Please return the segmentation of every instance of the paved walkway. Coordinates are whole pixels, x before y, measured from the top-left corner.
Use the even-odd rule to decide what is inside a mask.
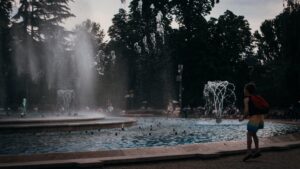
[[[194,159],[181,160],[171,161],[142,163],[138,164],[138,163],[122,165],[108,166],[103,166],[103,169],[300,169],[300,148],[295,149],[281,151],[271,152],[264,152],[262,156],[256,159],[252,159],[247,162],[242,162],[243,155],[239,155],[224,157],[213,159],[206,160]]]

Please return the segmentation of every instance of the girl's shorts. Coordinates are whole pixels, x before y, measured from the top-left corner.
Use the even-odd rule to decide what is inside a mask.
[[[262,115],[254,115],[250,117],[249,120],[248,124],[247,125],[247,130],[252,132],[256,132],[260,129],[263,129],[264,127],[264,116]]]

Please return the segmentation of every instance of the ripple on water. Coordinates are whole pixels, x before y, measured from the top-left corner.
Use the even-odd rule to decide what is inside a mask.
[[[10,133],[0,134],[0,154],[32,154],[39,153],[62,152],[74,152],[91,151],[104,150],[121,149],[141,147],[170,146],[185,144],[204,143],[222,141],[240,140],[245,139],[246,126],[247,121],[239,122],[236,120],[224,120],[219,124],[216,123],[214,119],[210,120],[206,119],[188,119],[176,118],[154,117],[145,117],[143,118],[137,118],[137,125],[125,129],[125,132],[119,128],[115,129],[107,129],[84,131],[60,132]],[[264,129],[259,131],[258,134],[261,137],[266,137],[278,135],[282,135],[299,131],[300,127],[293,125],[266,122]]]

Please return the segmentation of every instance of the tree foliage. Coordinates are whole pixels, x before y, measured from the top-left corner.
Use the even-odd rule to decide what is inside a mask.
[[[284,11],[274,18],[263,22],[260,28],[252,34],[248,21],[242,16],[237,15],[228,10],[217,18],[206,19],[213,7],[220,1],[216,0],[190,0],[186,1],[178,0],[132,0],[129,5],[129,10],[119,9],[112,19],[112,24],[108,31],[110,41],[104,41],[104,32],[99,24],[90,20],[86,20],[75,28],[75,32],[79,29],[85,31],[92,42],[96,61],[95,71],[101,74],[98,78],[96,91],[99,101],[103,106],[107,101],[119,106],[125,108],[127,95],[131,98],[130,108],[138,108],[147,103],[151,106],[158,108],[164,107],[169,100],[178,100],[179,83],[176,78],[178,65],[183,64],[183,105],[199,106],[204,104],[202,94],[204,84],[212,80],[227,80],[235,84],[238,97],[242,98],[244,84],[249,81],[256,81],[262,93],[272,104],[282,106],[295,102],[299,99],[300,87],[300,63],[299,59],[300,33],[300,6],[298,0],[284,0]],[[44,81],[56,81],[56,79],[47,77],[47,72],[60,71],[55,69],[50,69],[46,64],[59,60],[58,58],[71,56],[76,47],[70,43],[73,33],[65,30],[61,25],[64,20],[74,16],[67,4],[72,0],[21,0],[16,14],[11,19],[12,1],[0,1],[0,26],[1,77],[5,77],[0,83],[0,87],[7,89],[10,97],[2,100],[19,100],[29,92],[38,91],[49,92]],[[39,103],[38,92],[30,96],[32,102]],[[16,57],[13,63],[12,55],[22,57]],[[174,23],[178,24],[178,28],[173,27]],[[22,87],[18,86],[12,84],[22,84]],[[35,65],[31,63],[39,63]]]
[[[278,15],[273,19],[264,21],[260,28],[261,33],[257,31],[254,35],[257,42],[258,49],[257,56],[263,64],[258,66],[257,72],[260,71],[260,75],[257,74],[256,78],[270,98],[272,98],[275,105],[287,105],[295,102],[299,100],[300,84],[300,59],[299,55],[300,35],[300,22],[299,24],[300,16],[300,4],[295,1],[287,1],[287,6],[282,13]]]
[[[9,98],[8,98],[10,82],[11,82],[10,78],[12,66],[11,54],[11,50],[10,41],[11,43],[10,36],[10,25],[11,23],[10,18],[10,14],[12,10],[12,1],[10,0],[1,0],[0,3],[0,94],[0,106],[5,105],[6,107]]]

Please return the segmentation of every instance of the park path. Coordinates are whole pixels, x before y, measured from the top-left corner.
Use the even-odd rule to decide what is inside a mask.
[[[256,159],[252,159],[246,162],[242,162],[243,155],[237,155],[218,158],[205,160],[197,159],[191,159],[171,161],[153,162],[121,165],[109,166],[104,166],[103,169],[300,169],[300,147],[295,149],[285,150],[281,151],[269,152],[263,152],[262,156]]]

